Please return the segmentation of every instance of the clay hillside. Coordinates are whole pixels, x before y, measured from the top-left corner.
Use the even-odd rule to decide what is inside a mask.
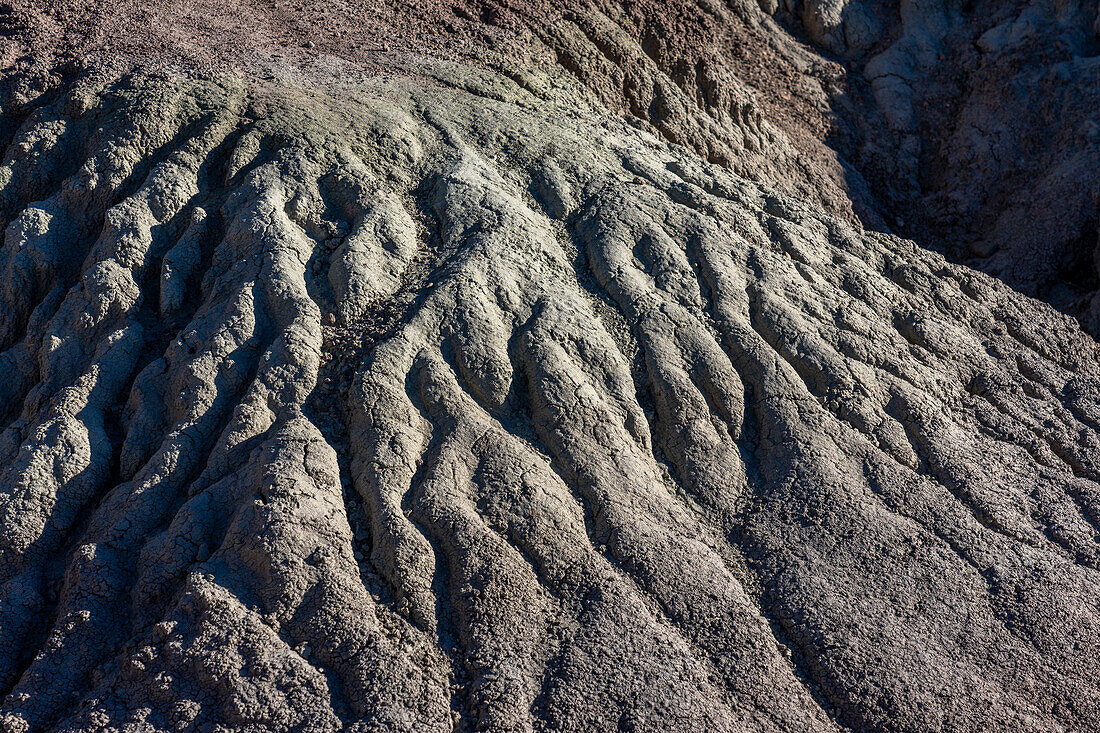
[[[1100,251],[1100,8],[1090,0],[10,0],[0,8],[0,732],[537,731],[543,732],[1100,731]]]

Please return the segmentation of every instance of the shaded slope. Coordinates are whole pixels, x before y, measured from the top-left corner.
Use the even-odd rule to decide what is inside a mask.
[[[815,43],[847,64],[853,93],[863,88],[863,100],[842,106],[836,138],[846,138],[844,155],[870,179],[885,217],[896,230],[995,275],[1016,289],[1045,299],[1077,317],[1094,335],[1100,327],[1100,302],[1097,298],[1097,238],[1100,198],[1100,7],[1090,0],[986,2],[982,0],[908,0],[868,3],[857,0],[811,0],[777,4],[777,17],[802,26]]]

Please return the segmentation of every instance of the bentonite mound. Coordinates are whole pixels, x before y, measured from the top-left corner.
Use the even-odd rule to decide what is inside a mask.
[[[849,81],[869,51],[902,43],[888,8],[814,25],[810,5],[679,1],[587,4],[243,5],[233,10],[200,2],[0,7],[7,35],[0,210],[0,731],[1083,731],[1100,729],[1100,349],[1076,321],[994,279],[883,230],[918,200],[903,180],[891,189],[830,146],[847,113],[864,108],[871,131],[883,101]],[[863,139],[896,165],[925,165],[881,130]],[[1089,154],[1052,143],[1025,165]],[[1052,6],[1075,24],[1096,16],[1066,1]],[[1097,172],[1071,169],[1065,201]],[[901,2],[903,26],[928,10],[925,2]],[[1019,209],[986,202],[984,226]],[[941,190],[981,174],[956,168]],[[1096,97],[1096,84],[1073,72],[1069,79]],[[966,245],[963,228],[936,230]]]

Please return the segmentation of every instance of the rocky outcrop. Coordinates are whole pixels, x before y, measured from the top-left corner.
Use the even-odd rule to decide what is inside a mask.
[[[0,206],[7,224],[0,256],[0,409],[0,720],[5,730],[1018,730],[1093,730],[1099,717],[1100,370],[1095,343],[1069,319],[991,279],[890,235],[866,231],[821,207],[702,160],[690,147],[626,124],[585,101],[560,77],[422,60],[420,76],[205,80],[146,71],[56,79],[8,104]]]

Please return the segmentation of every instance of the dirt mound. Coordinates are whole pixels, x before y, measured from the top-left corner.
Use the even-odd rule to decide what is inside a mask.
[[[389,50],[333,54],[299,7],[241,5],[242,25],[199,4],[60,7],[60,17],[1,6],[13,39],[0,116],[5,154],[0,170],[0,369],[0,729],[17,731],[304,730],[1097,730],[1100,706],[1100,352],[1072,318],[908,240],[862,227],[878,198],[825,142],[835,122],[823,84],[845,85],[843,69],[795,42],[758,6],[615,5],[536,9],[490,4],[429,8]],[[410,10],[334,4],[316,12],[356,15],[342,30],[372,45]],[[100,32],[78,35],[77,24],[124,33],[129,57],[75,64]],[[752,59],[780,59],[775,70],[753,69]],[[791,96],[766,96],[768,78]]]

